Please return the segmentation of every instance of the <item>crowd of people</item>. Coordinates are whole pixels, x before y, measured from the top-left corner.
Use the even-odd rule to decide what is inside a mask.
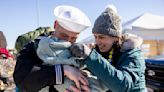
[[[75,42],[79,34],[86,29],[91,26],[91,22],[85,13],[79,9],[75,7],[66,5],[60,5],[55,8],[54,13],[56,19],[54,22],[54,31],[48,35],[44,36],[40,36],[26,44],[18,53],[16,59],[16,63],[14,71],[13,76],[17,91],[22,92],[86,92],[146,92],[145,75],[145,65],[144,56],[141,51],[140,47],[142,43],[142,38],[133,34],[125,33],[122,32],[121,23],[121,19],[117,11],[116,7],[112,5],[108,5],[104,11],[97,17],[95,21],[92,29],[92,33],[96,42],[88,44]],[[7,57],[11,57],[8,54]]]

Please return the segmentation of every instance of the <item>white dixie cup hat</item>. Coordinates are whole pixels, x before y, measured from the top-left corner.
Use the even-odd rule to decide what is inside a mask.
[[[75,7],[66,5],[59,5],[61,6],[57,6],[54,10],[54,14],[56,17],[57,22],[58,20],[59,25],[68,30],[76,33],[79,33],[84,30],[90,26],[91,26],[91,23],[89,19],[82,11]]]

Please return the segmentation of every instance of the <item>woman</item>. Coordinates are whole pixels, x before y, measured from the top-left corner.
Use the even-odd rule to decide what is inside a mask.
[[[96,47],[92,50],[90,49],[85,45],[82,46],[84,47],[83,51],[73,46],[71,50],[73,54],[80,53],[78,52],[83,52],[83,55],[80,56],[87,59],[82,63],[86,64],[87,68],[103,82],[109,89],[109,91],[116,92],[144,92],[146,91],[145,82],[145,75],[144,77],[145,69],[145,63],[143,55],[139,47],[142,43],[142,39],[141,38],[134,35],[122,34],[121,29],[121,25],[120,18],[115,10],[113,6],[109,6],[96,20],[92,31],[94,35],[96,43]],[[75,90],[79,90],[74,87],[71,87],[71,89]]]

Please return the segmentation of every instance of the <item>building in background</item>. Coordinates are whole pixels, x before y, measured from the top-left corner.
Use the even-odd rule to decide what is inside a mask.
[[[123,24],[123,28],[124,32],[132,33],[142,37],[144,41],[142,47],[142,49],[144,53],[145,57],[150,57],[158,55],[164,54],[164,16],[160,16],[151,14],[150,13],[146,13],[133,19]]]

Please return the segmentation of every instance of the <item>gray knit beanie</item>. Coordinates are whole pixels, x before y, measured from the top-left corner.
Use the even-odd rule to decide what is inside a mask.
[[[122,35],[121,24],[121,19],[119,15],[118,16],[116,8],[112,5],[108,5],[106,9],[96,20],[94,24],[94,26],[92,30],[93,33],[97,33],[111,36],[115,36],[120,37]]]

